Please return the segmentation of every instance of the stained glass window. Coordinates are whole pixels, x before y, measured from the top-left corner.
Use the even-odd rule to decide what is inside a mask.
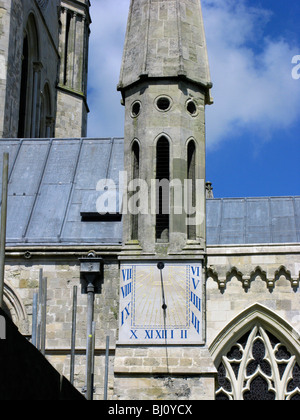
[[[295,355],[275,336],[258,325],[242,337],[233,345],[228,353],[223,357],[218,369],[218,379],[216,395],[216,400],[300,400],[300,368]]]

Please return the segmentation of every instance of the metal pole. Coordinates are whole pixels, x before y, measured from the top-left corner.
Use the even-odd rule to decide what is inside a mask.
[[[43,284],[43,269],[40,269],[39,272],[39,283],[38,302],[38,308],[37,327],[37,343],[36,348],[39,350],[41,350],[41,335],[42,315],[42,304]]]
[[[37,321],[38,303],[38,294],[36,293],[34,293],[33,298],[33,302],[32,321],[32,343],[36,348],[37,344]]]
[[[93,393],[92,374],[93,360],[92,362],[93,352],[93,326],[94,304],[94,286],[92,282],[88,283],[87,292],[88,305],[87,312],[87,351],[86,358],[87,356],[86,390],[86,400],[92,400]]]
[[[108,398],[108,382],[109,364],[109,348],[110,338],[108,335],[106,338],[106,346],[105,365],[105,369],[104,388],[104,400],[107,400]]]
[[[95,337],[96,325],[95,321],[93,321],[92,326],[92,336],[93,334],[92,343],[92,364],[91,379],[92,395],[91,399],[93,400],[94,390],[94,381],[95,363]]]
[[[73,301],[72,322],[72,330],[71,347],[71,351],[70,372],[70,381],[73,386],[74,382],[75,362],[76,337],[76,328],[77,308],[77,286],[73,286]]]
[[[0,243],[0,308],[3,308],[4,280],[5,274],[5,257],[6,235],[7,213],[7,207],[8,185],[8,177],[9,157],[9,153],[3,153],[3,167],[2,186],[2,190],[1,213],[1,220]]]
[[[41,328],[41,353],[45,356],[46,350],[45,352],[46,346],[46,327],[47,307],[47,278],[43,278],[42,287],[42,309]]]

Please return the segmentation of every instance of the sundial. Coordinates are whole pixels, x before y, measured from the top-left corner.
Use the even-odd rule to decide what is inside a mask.
[[[121,264],[120,295],[120,309],[119,344],[183,344],[203,344],[203,322],[202,318],[203,290],[202,263],[147,262]]]

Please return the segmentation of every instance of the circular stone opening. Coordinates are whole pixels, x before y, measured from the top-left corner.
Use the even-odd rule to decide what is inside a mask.
[[[135,102],[132,106],[132,108],[131,113],[132,117],[136,117],[140,114],[141,108],[141,103],[139,102]]]
[[[188,101],[187,106],[187,111],[193,116],[195,116],[197,113],[197,108],[196,104],[193,100],[189,100],[191,101]]]
[[[170,98],[166,97],[159,97],[156,102],[157,108],[162,111],[168,111],[171,106],[171,102]]]

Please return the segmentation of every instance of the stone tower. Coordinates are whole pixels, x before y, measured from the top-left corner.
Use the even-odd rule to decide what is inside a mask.
[[[77,1],[69,0],[63,0],[61,3],[61,14],[60,19],[61,25],[59,45],[60,59],[60,63],[59,80],[57,98],[57,111],[55,137],[85,137],[87,130],[87,117],[89,110],[87,103],[88,44],[90,31],[89,27],[91,20],[89,12],[90,4],[90,0],[81,0]]]
[[[205,268],[206,240],[205,217],[205,105],[212,103],[210,94],[211,84],[200,0],[131,0],[127,31],[119,85],[125,107],[125,132],[124,136],[126,193],[123,202],[123,213],[124,245],[121,259],[119,342],[116,355],[116,394],[121,397],[123,388],[127,389],[126,398],[133,398],[137,390],[135,380],[128,381],[128,374],[135,373],[151,382],[154,388],[162,390],[169,386],[171,377],[174,388],[180,389],[187,384],[196,390],[195,380],[204,390],[202,397],[212,397],[214,368],[206,347],[205,302]],[[126,356],[131,358],[131,367],[127,369]],[[160,379],[154,379],[153,374],[162,375]],[[138,355],[144,356],[142,363]],[[170,389],[165,393],[170,396]]]
[[[145,180],[149,189],[148,201],[143,194],[138,211],[140,216],[129,215],[125,218],[124,229],[124,243],[138,241],[144,252],[155,254],[170,252],[180,253],[192,244],[202,251],[205,247],[205,208],[204,191],[205,169],[205,123],[204,106],[211,102],[210,93],[211,86],[200,1],[162,1],[136,0],[131,3],[120,81],[118,88],[122,93],[125,109],[125,166],[129,183],[133,177]],[[163,178],[173,182],[169,196],[161,182],[163,197],[155,197],[153,180],[161,181]],[[185,184],[190,186],[189,194],[184,195],[184,183],[188,178],[191,182]],[[194,214],[189,207],[197,207]],[[151,197],[150,190],[151,183],[153,187]],[[190,226],[186,226],[188,217]],[[129,202],[128,214],[131,211]],[[131,204],[136,204],[133,198]]]

